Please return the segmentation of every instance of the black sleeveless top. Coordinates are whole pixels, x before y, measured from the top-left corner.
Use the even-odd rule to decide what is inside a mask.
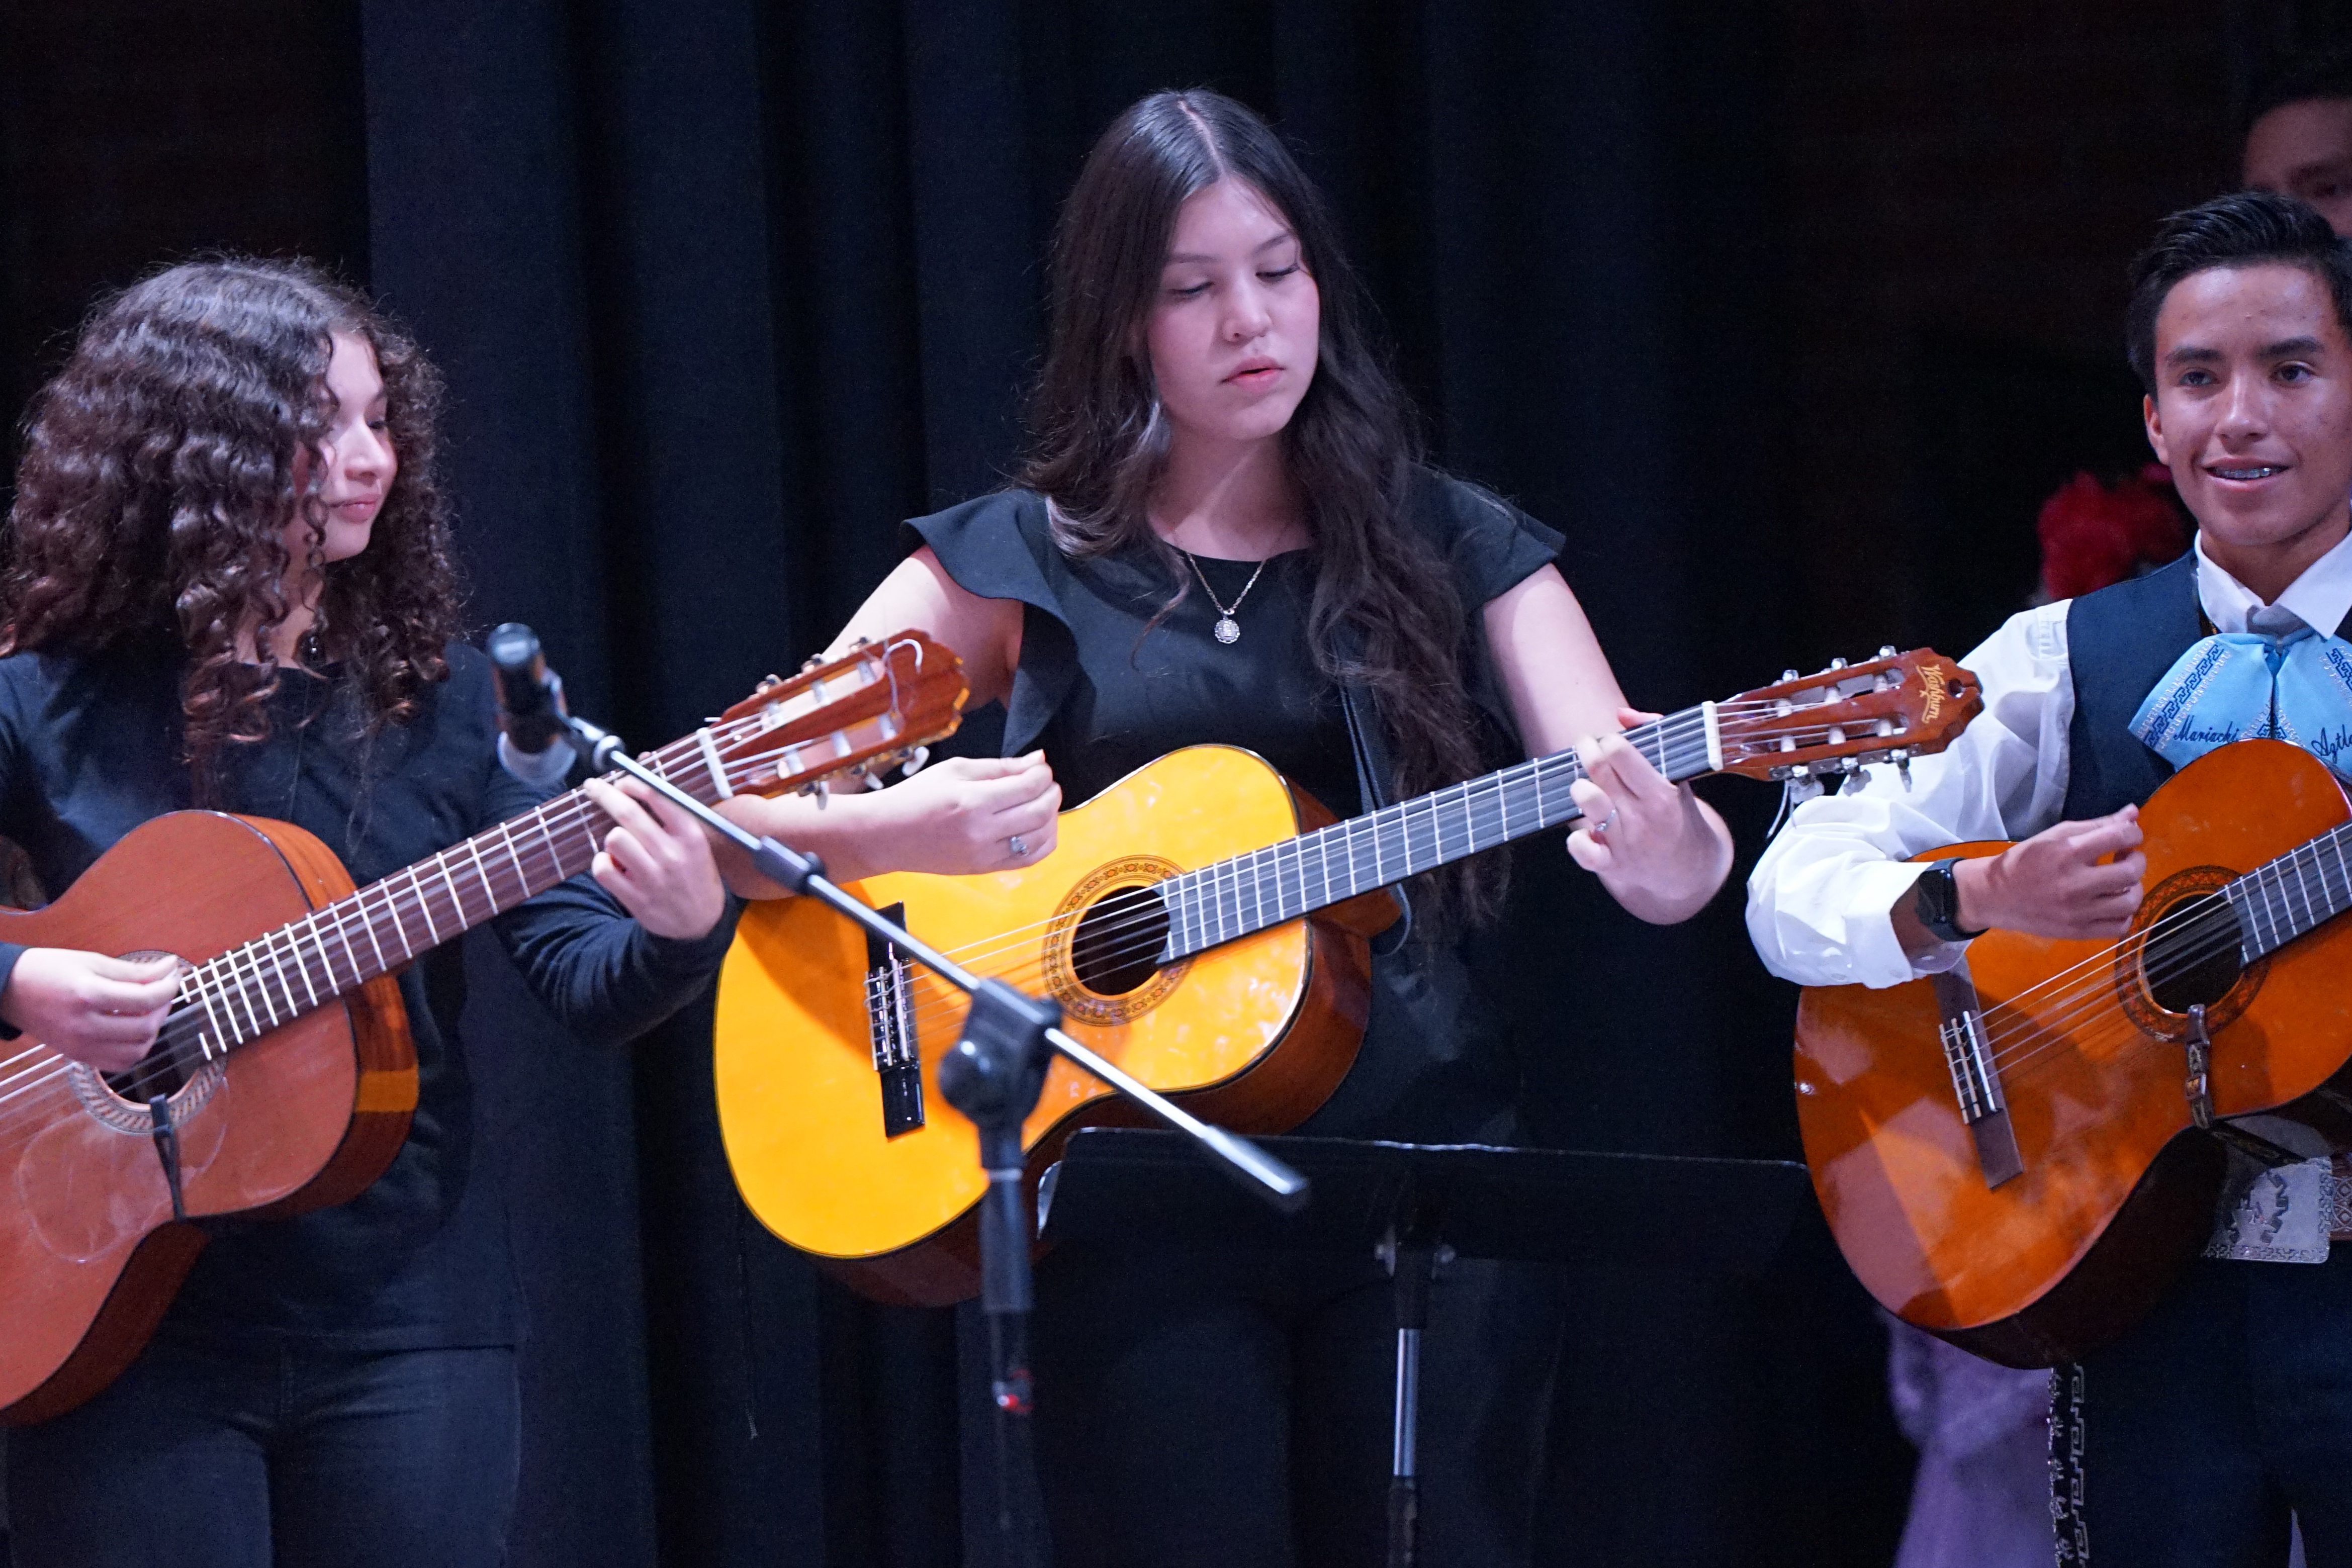
[[[1160,559],[1140,550],[1072,561],[1053,545],[1044,498],[1017,489],[986,496],[908,525],[960,586],[982,597],[1016,600],[1025,606],[1021,659],[1008,702],[1003,753],[1013,756],[1042,746],[1064,790],[1066,810],[1167,752],[1191,744],[1223,743],[1249,747],[1342,818],[1365,810],[1339,690],[1318,672],[1306,633],[1315,569],[1310,549],[1274,556],[1244,598],[1256,562],[1200,560],[1214,597],[1235,608],[1238,641],[1222,645],[1212,634],[1220,612],[1199,584],[1159,626],[1145,630],[1174,590]],[[1356,1067],[1302,1133],[1450,1142],[1508,1137],[1517,1071],[1497,1014],[1469,985],[1457,944],[1412,941],[1376,959],[1370,1019]],[[1517,754],[1511,720],[1492,675],[1477,610],[1555,558],[1562,537],[1483,491],[1424,470],[1413,483],[1409,517],[1451,571],[1431,591],[1454,593],[1466,610],[1463,667],[1497,764]]]

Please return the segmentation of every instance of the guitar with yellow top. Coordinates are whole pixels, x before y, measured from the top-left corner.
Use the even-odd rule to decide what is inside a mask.
[[[969,875],[883,873],[848,888],[975,972],[1054,998],[1083,1042],[1207,1119],[1246,1133],[1287,1130],[1321,1105],[1354,1061],[1369,1004],[1370,938],[1396,919],[1392,883],[1580,816],[1569,786],[1583,773],[1572,751],[1528,761],[1340,823],[1252,752],[1202,745],[1163,756],[1060,818],[1055,852],[1031,865]],[[971,1216],[983,1190],[973,1127],[940,1100],[934,1069],[961,1032],[962,998],[812,901],[793,898],[758,904],[744,915],[721,977],[714,1050],[719,1113],[729,1157],[745,1201],[771,1229],[876,1300],[943,1305],[977,1291]],[[1627,738],[1671,780],[1723,771],[1774,779],[1907,759],[1944,747],[1981,706],[1975,678],[1932,653],[1883,655],[1694,707],[1628,732]],[[1056,1059],[1024,1135],[1034,1177],[1075,1127],[1119,1118],[1105,1084]]]

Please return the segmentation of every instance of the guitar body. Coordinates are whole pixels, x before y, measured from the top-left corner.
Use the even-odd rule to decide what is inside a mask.
[[[0,1336],[0,1418],[19,1425],[58,1414],[93,1395],[137,1355],[206,1238],[198,1227],[175,1221],[148,1106],[121,1098],[94,1071],[22,1039],[0,1048],[0,1173],[12,1186],[0,1213],[0,1300],[9,1333]],[[396,983],[387,976],[302,1016],[191,1076],[173,1094],[186,1212],[193,1218],[287,1214],[349,1200],[379,1176],[404,1141],[416,1097],[416,1071]],[[325,845],[291,824],[189,810],[150,821],[119,841],[54,903],[37,912],[0,911],[0,941],[127,955],[164,951],[201,962],[352,892],[351,877]]]
[[[1241,1131],[1287,1130],[1321,1105],[1354,1061],[1369,1004],[1369,936],[1395,919],[1394,899],[1379,892],[1198,953],[1113,994],[1088,988],[1072,963],[1075,922],[1105,896],[1293,837],[1331,819],[1252,752],[1204,745],[1166,755],[1061,818],[1055,852],[1029,867],[960,877],[890,873],[850,887],[874,907],[899,905],[910,931],[977,971],[1055,998],[1070,1032],[1151,1086],[1186,1101],[1196,1113]],[[960,1035],[963,999],[924,971],[909,974],[926,1114],[920,1127],[888,1137],[869,1025],[866,938],[812,900],[759,903],[745,913],[720,978],[714,1068],[725,1148],[745,1200],[768,1228],[876,1300],[944,1305],[978,1291],[971,1216],[983,1190],[974,1129],[937,1092],[936,1064]],[[1119,1117],[1107,1087],[1056,1058],[1024,1134],[1033,1181],[1075,1128]]]
[[[2224,1166],[2221,1144],[2193,1126],[2187,1090],[2188,1003],[2160,1004],[2129,944],[2054,941],[1999,930],[1970,944],[1966,967],[1987,1015],[2022,1173],[1990,1185],[1938,1035],[1943,1014],[1933,983],[1808,988],[1799,1009],[1795,1069],[1798,1112],[1817,1193],[1848,1263],[1877,1301],[1905,1320],[1992,1360],[2024,1368],[2071,1360],[2127,1330],[2210,1238]],[[2212,1043],[2209,1082],[2214,1112],[2302,1155],[2352,1147],[2352,921],[2321,925],[2203,995]],[[2301,747],[2267,739],[2226,745],[2180,770],[2140,813],[2148,867],[2136,932],[2352,817],[2344,791],[2326,768]],[[1937,852],[1933,857],[2000,852],[1991,842]]]

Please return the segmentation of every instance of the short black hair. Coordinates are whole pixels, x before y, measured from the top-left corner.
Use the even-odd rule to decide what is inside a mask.
[[[2147,393],[2156,392],[2156,323],[2163,303],[2173,287],[2187,277],[2210,269],[2277,264],[2300,267],[2326,282],[2347,341],[2352,343],[2352,245],[2338,239],[2326,220],[2308,204],[2272,192],[2248,190],[2209,201],[2164,218],[2152,243],[2135,259],[2130,268],[2131,292],[2126,319],[2126,354]]]
[[[2352,99],[2352,42],[2322,50],[2301,54],[2280,62],[2258,80],[2249,97],[2240,131],[2242,138],[2267,113],[2288,103],[2315,100]]]

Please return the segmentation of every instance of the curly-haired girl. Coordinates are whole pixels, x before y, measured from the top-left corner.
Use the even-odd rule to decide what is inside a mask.
[[[439,379],[416,345],[352,292],[302,264],[230,259],[173,267],[103,304],[30,413],[0,589],[0,821],[54,894],[141,821],[195,803],[295,821],[336,851],[361,883],[397,871],[535,801],[497,762],[495,706],[487,660],[459,642],[446,507],[433,476]],[[398,979],[418,1057],[419,1099],[410,1135],[384,1176],[353,1202],[297,1218],[223,1227],[197,1260],[155,1340],[121,1379],[87,1404],[16,1436],[7,1459],[13,1546],[19,1565],[500,1563],[517,1471],[516,1310],[493,1161],[476,1159],[457,946],[426,953]],[[617,825],[594,869],[493,923],[535,992],[580,1028],[624,1038],[663,1018],[714,973],[732,925],[705,839],[663,803],[591,785]],[[175,962],[0,944],[0,1023],[104,1071],[130,1067],[148,1051],[178,987]],[[142,1521],[132,1500],[170,1500]]]

